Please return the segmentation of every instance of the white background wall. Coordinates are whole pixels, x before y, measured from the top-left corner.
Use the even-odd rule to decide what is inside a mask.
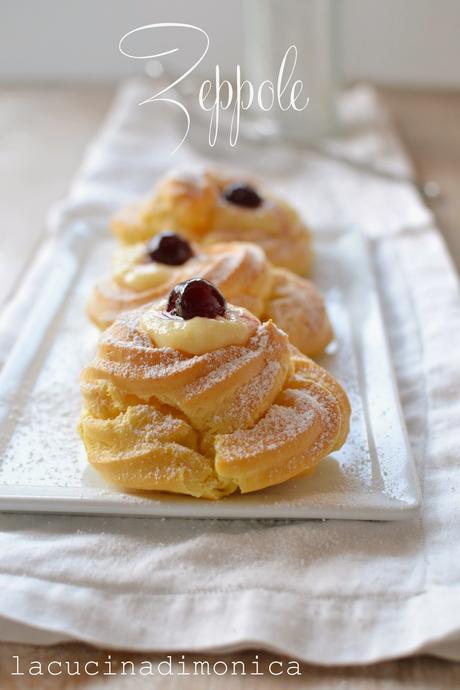
[[[143,67],[140,61],[130,60],[118,52],[118,41],[123,34],[139,25],[162,21],[189,22],[204,28],[211,37],[211,45],[207,60],[200,69],[203,75],[218,61],[225,74],[231,75],[235,64],[243,61],[243,0],[0,0],[0,80],[14,81],[49,80],[113,80],[125,75],[140,73]],[[339,5],[342,16],[342,68],[345,79],[369,79],[383,83],[454,87],[460,87],[460,0],[331,0]],[[190,39],[184,34],[184,49],[172,59],[179,66],[189,64],[193,46]],[[286,0],[287,11],[292,0]]]

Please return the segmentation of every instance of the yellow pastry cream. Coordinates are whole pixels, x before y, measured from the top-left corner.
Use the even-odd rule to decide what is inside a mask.
[[[178,273],[180,268],[196,256],[196,249],[186,240],[174,233],[163,232],[146,245],[145,243],[138,243],[132,246],[121,247],[115,254],[113,272],[115,281],[119,287],[137,292],[141,292],[158,287],[173,280]]]
[[[199,355],[231,345],[244,345],[257,330],[258,320],[245,309],[227,306],[224,315],[211,318],[197,316],[187,320],[165,312],[159,312],[154,308],[147,311],[143,316],[141,326],[148,334],[153,344],[162,348],[172,348],[193,355]]]
[[[136,292],[142,292],[151,288],[157,287],[169,281],[174,273],[173,268],[161,264],[152,262],[151,264],[144,263],[136,265],[116,271],[113,278],[120,287],[132,290]]]

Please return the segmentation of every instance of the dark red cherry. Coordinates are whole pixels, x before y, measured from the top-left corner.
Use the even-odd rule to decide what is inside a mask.
[[[150,241],[147,248],[147,255],[150,260],[169,265],[182,265],[193,256],[193,251],[188,241],[176,233],[170,232],[162,232]]]
[[[236,205],[248,208],[258,208],[262,203],[262,199],[254,188],[248,184],[240,182],[228,186],[222,194],[227,201]]]
[[[173,315],[178,316],[186,320],[199,316],[209,318],[213,318],[225,315],[226,303],[225,299],[218,289],[210,282],[201,278],[193,278],[176,285],[171,291],[168,300],[167,311]]]

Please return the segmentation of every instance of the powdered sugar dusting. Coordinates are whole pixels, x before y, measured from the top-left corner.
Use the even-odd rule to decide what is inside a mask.
[[[43,487],[72,487],[83,503],[90,498],[89,487],[95,487],[101,499],[115,501],[120,505],[147,506],[145,512],[165,511],[167,506],[204,505],[208,514],[219,514],[219,506],[182,497],[158,496],[148,501],[131,495],[123,495],[106,486],[87,465],[75,427],[81,404],[78,380],[80,371],[93,358],[97,332],[84,318],[84,305],[93,282],[105,271],[112,249],[109,242],[96,240],[93,252],[37,355],[33,368],[22,382],[20,394],[7,403],[9,411],[0,428],[0,481],[4,484]],[[244,505],[259,515],[306,514],[318,516],[356,510],[362,507],[383,507],[392,497],[405,501],[404,486],[399,483],[401,456],[388,456],[384,437],[378,438],[381,467],[369,445],[364,412],[363,388],[358,369],[361,360],[350,329],[352,316],[349,303],[348,282],[344,280],[339,269],[348,261],[342,240],[318,241],[317,271],[321,288],[325,292],[337,340],[322,361],[344,385],[350,398],[353,411],[350,436],[343,449],[321,463],[313,477],[299,478],[256,494],[225,499],[220,505],[241,511]],[[146,346],[141,337],[134,336],[130,357],[135,357],[135,349]],[[144,371],[147,377],[156,375],[155,364]],[[126,374],[129,367],[119,361],[120,370]],[[172,353],[169,362],[171,369],[177,364]],[[361,316],[364,321],[367,317],[364,307]],[[364,289],[357,299],[366,297]],[[268,377],[276,374],[273,366]],[[359,282],[359,276],[352,277]]]

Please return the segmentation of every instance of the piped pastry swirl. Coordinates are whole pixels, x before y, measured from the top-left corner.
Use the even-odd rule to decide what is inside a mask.
[[[179,232],[190,240],[208,246],[218,242],[241,241],[253,242],[261,246],[272,263],[302,275],[307,273],[311,265],[312,251],[310,232],[292,206],[245,176],[231,175],[213,170],[205,170],[197,173],[179,172],[171,173],[160,182],[150,197],[134,202],[117,213],[112,220],[112,231],[122,243],[131,244],[148,240],[166,229]]]
[[[237,491],[249,492],[282,482],[315,467],[319,460],[343,445],[347,435],[350,411],[347,396],[334,378],[313,361],[302,355],[290,345],[287,336],[270,321],[263,323],[244,310],[227,304],[225,314],[208,320],[217,324],[221,320],[242,321],[245,340],[228,330],[228,340],[214,349],[208,332],[209,347],[199,354],[190,354],[182,344],[182,349],[160,346],[151,325],[155,318],[164,318],[166,305],[161,310],[149,307],[125,314],[101,335],[96,358],[81,374],[81,387],[84,405],[79,428],[90,462],[109,482],[126,490],[167,491],[214,499]],[[196,316],[183,322],[192,329]]]
[[[120,248],[116,254],[112,276],[100,281],[93,289],[87,307],[90,318],[101,328],[106,328],[124,312],[165,298],[175,284],[199,275],[213,283],[230,303],[246,308],[262,320],[271,319],[289,335],[291,342],[305,354],[315,357],[321,353],[334,336],[322,295],[313,283],[284,269],[274,267],[268,262],[262,249],[255,244],[244,242],[221,243],[205,248],[192,243],[187,243],[179,234],[165,233],[171,246],[171,237],[176,236],[179,249],[173,253],[173,260],[179,255],[189,257],[179,264],[171,264],[169,255],[151,258],[152,246],[151,241]]]

